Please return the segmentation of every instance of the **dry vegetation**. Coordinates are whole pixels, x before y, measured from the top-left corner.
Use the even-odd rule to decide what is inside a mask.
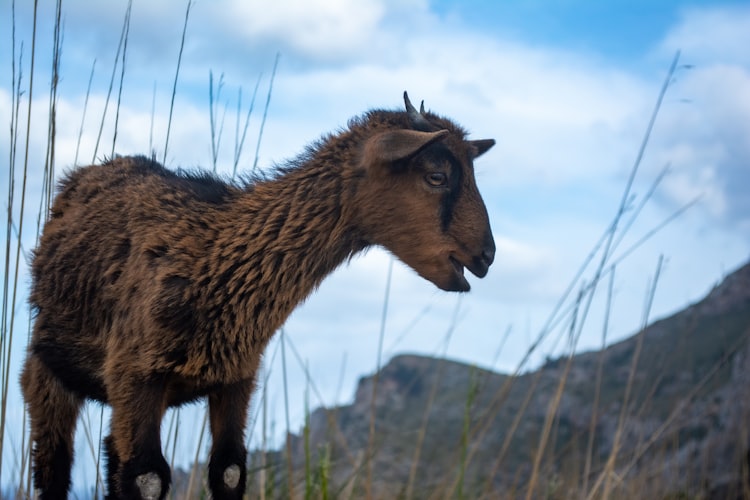
[[[575,364],[576,345],[597,293],[609,297],[617,263],[689,207],[682,208],[628,248],[622,248],[623,238],[658,187],[661,175],[637,206],[630,206],[631,189],[663,98],[679,63],[676,56],[659,95],[619,205],[613,207],[614,219],[582,265],[514,373],[506,377],[478,370],[459,387],[446,388],[453,365],[442,360],[429,378],[410,378],[408,374],[383,372],[360,387],[360,431],[357,438],[344,437],[341,410],[310,413],[301,436],[290,436],[283,452],[256,452],[250,455],[251,490],[261,498],[351,498],[399,495],[405,498],[705,498],[709,492],[673,490],[669,478],[635,467],[645,455],[658,459],[669,444],[658,438],[700,392],[729,376],[731,349],[718,358],[707,354],[716,346],[707,340],[704,346],[674,359],[690,364],[699,376],[666,403],[654,391],[661,376],[659,350],[675,350],[673,345],[650,344],[644,351],[645,337],[641,332],[627,348],[609,350],[609,358],[589,358],[593,383],[583,386],[575,378],[581,375]],[[27,341],[29,325],[17,320],[17,312],[26,306],[19,277],[27,251],[20,236],[34,223],[38,234],[53,194],[56,160],[57,83],[63,36],[61,26],[62,1],[58,1],[53,47],[37,47],[34,40],[25,40],[23,52],[14,32],[1,34],[12,51],[12,113],[6,147],[9,155],[8,214],[4,252],[0,378],[2,409],[0,416],[0,475],[6,479],[17,473],[11,484],[3,484],[3,497],[28,497],[30,490],[28,428],[6,428],[8,387],[18,381],[14,356]],[[415,430],[409,439],[400,440],[397,455],[379,456],[390,430],[388,408],[376,403],[389,395],[389,380],[430,380],[409,393],[422,412],[407,414],[411,421],[401,421],[400,428]],[[131,8],[127,10],[118,51],[114,56],[105,117],[101,115],[97,142],[91,157],[113,154],[117,139],[116,132],[109,148],[102,134],[105,120],[114,120],[115,130],[124,75]],[[174,489],[190,499],[206,495],[203,462],[204,437],[201,430],[191,472],[174,477]],[[572,434],[561,417],[571,390],[590,405],[589,432]],[[569,355],[548,362],[548,368],[527,374],[529,360],[550,336],[567,343]],[[212,155],[215,169],[223,128],[218,102],[222,83],[215,87],[212,81],[209,87]],[[48,127],[47,147],[44,165],[29,165],[30,127]],[[33,78],[35,52],[53,51],[52,80],[46,88]],[[658,416],[652,430],[633,447],[632,420],[646,408],[653,408]],[[621,411],[608,423],[609,454],[599,455],[596,428],[601,427],[604,410],[616,404]],[[245,120],[237,123],[234,150],[234,172],[242,155],[248,123],[258,89],[256,84]],[[100,463],[100,425],[84,419],[82,427],[94,463]],[[265,383],[252,425],[261,427],[262,443],[248,443],[250,449],[264,449],[267,433]],[[47,123],[32,123],[31,101],[38,93],[49,93]],[[658,287],[661,259],[656,264],[642,313],[643,333],[651,320],[648,308]],[[448,419],[430,411],[457,390],[463,402]],[[285,373],[290,358],[307,370],[293,344],[284,335],[279,345]],[[182,432],[177,412],[167,426],[166,450],[174,450]],[[27,202],[29,176],[42,177],[39,206],[31,207]],[[540,409],[538,432],[528,433],[528,409]],[[727,498],[750,498],[747,483],[724,492]],[[625,385],[621,392],[606,367],[616,362]],[[99,473],[85,489],[86,495],[102,495]],[[506,432],[501,440],[488,436],[501,415]],[[393,477],[382,475],[384,460],[403,472]],[[431,478],[426,471],[433,461],[443,474]],[[182,54],[181,49],[176,61],[172,108]],[[749,428],[739,428],[738,442],[748,443]],[[426,438],[436,434],[455,438],[441,443]],[[573,446],[575,461],[558,462]],[[308,377],[308,393],[317,396],[315,381]],[[709,484],[710,467],[705,469],[706,476],[691,483]],[[608,324],[602,325],[602,346],[607,345]],[[184,45],[190,13],[189,2],[185,15]],[[165,159],[169,148],[169,133],[162,144]],[[455,326],[446,325],[446,346]],[[747,318],[727,317],[726,321],[747,322]],[[508,468],[508,463],[524,463],[518,470]],[[481,443],[497,445],[488,453]],[[497,489],[500,483],[514,485],[508,489]],[[91,121],[83,107],[81,120]],[[331,440],[320,446],[320,435]],[[386,294],[383,322],[388,311]],[[272,362],[278,352],[268,354]]]

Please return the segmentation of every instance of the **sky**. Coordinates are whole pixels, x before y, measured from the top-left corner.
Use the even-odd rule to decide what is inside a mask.
[[[568,351],[567,324],[581,282],[573,279],[615,217],[665,77],[679,49],[679,63],[669,83],[628,197],[624,221],[638,214],[612,253],[617,260],[607,342],[615,342],[635,333],[644,320],[647,293],[663,258],[647,320],[664,317],[701,298],[727,274],[750,258],[750,52],[750,6],[745,2],[698,1],[628,2],[550,1],[358,0],[195,1],[190,8],[167,146],[171,98],[188,2],[133,0],[123,73],[121,56],[114,64],[128,2],[62,1],[62,49],[57,104],[56,173],[115,154],[155,153],[169,167],[212,167],[209,80],[213,74],[217,122],[223,125],[216,170],[231,176],[239,105],[242,121],[258,86],[238,171],[252,170],[273,67],[278,62],[258,154],[258,168],[266,169],[295,155],[323,134],[345,128],[348,119],[373,108],[401,109],[404,90],[431,110],[456,120],[476,139],[495,138],[497,145],[475,162],[477,181],[486,203],[498,249],[495,263],[482,281],[471,276],[472,292],[462,296],[441,292],[379,248],[369,251],[338,270],[294,313],[285,326],[289,412],[293,431],[302,424],[306,390],[312,407],[350,402],[358,379],[401,352],[441,356],[502,371],[527,370]],[[15,53],[10,0],[0,0],[0,119],[0,157],[9,158],[13,54],[22,71],[22,131],[31,93],[27,219],[22,236],[24,252],[34,247],[46,138],[55,4],[49,0],[39,0],[33,93],[28,92],[32,25],[31,1],[15,4]],[[283,435],[285,417],[280,342],[270,345],[263,374],[277,437]],[[608,277],[597,288],[575,350],[600,348]],[[17,463],[24,415],[17,384],[11,381],[4,463]],[[29,272],[22,264],[10,377],[16,378],[24,355],[28,318],[25,295]],[[179,414],[185,432],[179,441],[177,462],[193,457],[204,407],[196,405]],[[78,429],[76,478],[91,485],[93,478],[83,433]],[[573,283],[552,331],[524,363],[524,357]],[[684,206],[698,201],[628,254],[629,249]],[[14,220],[18,220],[22,161],[16,166]],[[598,255],[581,275],[587,284],[593,281]],[[3,484],[12,481],[18,467],[3,465]],[[2,175],[0,191],[8,193],[9,175]],[[650,196],[650,188],[666,167],[667,173]],[[100,410],[93,405],[86,411],[96,421]],[[115,82],[108,106],[107,95],[113,74]],[[250,413],[258,415],[258,396]],[[382,328],[383,350],[377,353]]]

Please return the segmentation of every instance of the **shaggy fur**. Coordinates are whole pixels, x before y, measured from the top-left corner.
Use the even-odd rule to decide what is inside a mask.
[[[493,260],[495,249],[486,210],[475,183],[472,160],[494,145],[494,140],[468,141],[463,130],[449,120],[413,109],[406,96],[407,111],[373,111],[351,121],[347,129],[326,137],[270,177],[233,185],[208,174],[171,171],[145,157],[122,157],[72,171],[63,180],[33,260],[31,301],[36,313],[33,336],[22,376],[22,386],[31,421],[34,483],[42,498],[65,497],[69,488],[76,417],[85,398],[112,406],[111,433],[105,440],[108,490],[110,498],[166,497],[171,471],[161,452],[160,424],[166,409],[208,396],[212,442],[208,480],[214,498],[240,498],[246,485],[244,434],[249,402],[264,348],[288,316],[337,266],[368,246],[380,244],[444,291],[468,291],[463,267],[482,278]]]

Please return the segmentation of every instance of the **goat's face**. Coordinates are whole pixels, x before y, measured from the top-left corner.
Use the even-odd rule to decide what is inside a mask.
[[[368,140],[362,159],[366,175],[359,194],[366,199],[361,216],[367,239],[372,243],[384,246],[423,277],[445,291],[468,291],[470,286],[464,275],[464,267],[480,278],[485,276],[494,258],[495,247],[486,209],[475,182],[473,160],[494,145],[494,140],[468,141],[458,134],[447,130],[428,132],[404,129],[381,132]]]

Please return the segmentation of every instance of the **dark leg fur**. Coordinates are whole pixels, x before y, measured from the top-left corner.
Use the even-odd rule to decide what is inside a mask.
[[[244,433],[249,401],[253,385],[250,380],[222,388],[209,396],[209,402],[211,429],[213,440],[208,475],[209,485],[213,498],[217,500],[241,499],[246,487],[246,459],[247,453],[244,443]]]
[[[160,423],[165,410],[163,387],[153,383],[137,383],[137,381],[120,378],[113,382],[108,383],[108,393],[116,396],[109,399],[112,409],[111,434],[105,443],[108,460],[108,478],[109,498],[161,500],[165,498],[169,490],[171,480],[169,467],[161,452],[160,433]]]
[[[106,481],[108,494],[106,498],[109,499],[113,499],[117,498],[116,493],[120,491],[119,485],[117,483],[117,476],[119,472],[120,464],[114,445],[112,435],[105,437],[104,444],[107,470]]]
[[[49,499],[66,498],[70,483],[70,475],[73,458],[73,439],[77,417],[82,404],[81,398],[64,388],[60,382],[35,354],[29,354],[22,373],[21,382],[24,398],[27,404],[31,426],[31,439],[33,443],[33,477],[35,487],[41,499]]]

